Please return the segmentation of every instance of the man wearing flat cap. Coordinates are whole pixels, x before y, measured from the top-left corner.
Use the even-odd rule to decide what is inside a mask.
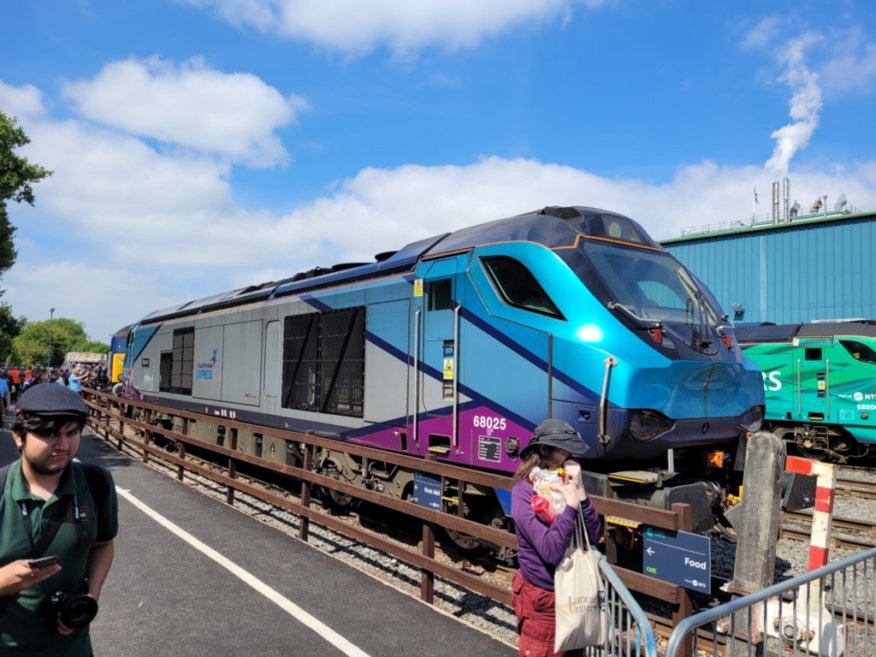
[[[97,601],[114,557],[113,540],[118,530],[116,494],[110,473],[102,467],[74,462],[88,410],[80,397],[63,386],[48,383],[32,386],[18,398],[12,432],[21,457],[8,467],[0,494],[0,655],[39,657],[91,657],[89,624],[97,612]]]

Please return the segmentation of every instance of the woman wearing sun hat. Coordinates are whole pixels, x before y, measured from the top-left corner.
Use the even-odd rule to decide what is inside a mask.
[[[602,530],[600,519],[583,486],[580,466],[575,459],[583,457],[588,448],[578,433],[565,421],[548,418],[537,427],[529,443],[521,453],[521,464],[514,476],[516,482],[512,489],[512,516],[515,522],[518,548],[519,569],[512,582],[512,597],[520,639],[518,655],[532,657],[574,657],[583,651],[553,652],[555,626],[554,571],[572,542],[576,523],[581,516],[592,545],[598,543]],[[535,468],[557,470],[562,466],[567,479],[550,487],[565,500],[565,508],[549,521],[540,516],[533,507],[533,485],[528,478]]]

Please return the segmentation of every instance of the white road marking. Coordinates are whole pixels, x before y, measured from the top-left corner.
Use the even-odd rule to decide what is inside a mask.
[[[272,588],[172,522],[135,497],[127,490],[117,487],[117,493],[154,520],[188,543],[196,549],[223,567],[313,631],[346,655],[353,657],[369,657],[369,655]]]

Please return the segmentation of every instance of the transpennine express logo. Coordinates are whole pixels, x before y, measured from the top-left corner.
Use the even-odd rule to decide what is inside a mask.
[[[218,350],[214,348],[212,351],[211,357],[209,361],[196,364],[195,374],[195,378],[198,379],[212,380],[214,371],[218,356]]]

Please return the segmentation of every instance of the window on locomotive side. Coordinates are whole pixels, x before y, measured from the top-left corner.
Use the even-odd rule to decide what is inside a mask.
[[[821,348],[807,348],[804,350],[805,360],[808,361],[819,361],[823,360]]]
[[[858,361],[870,363],[876,363],[876,351],[869,346],[859,341],[847,340],[840,340],[840,342],[845,349]]]
[[[481,257],[482,263],[495,289],[504,302],[509,305],[548,316],[564,319],[562,314],[529,270],[521,262],[506,256]]]
[[[428,281],[426,284],[426,294],[428,302],[427,310],[431,311],[452,309],[452,284],[451,279],[440,279],[442,280]]]

